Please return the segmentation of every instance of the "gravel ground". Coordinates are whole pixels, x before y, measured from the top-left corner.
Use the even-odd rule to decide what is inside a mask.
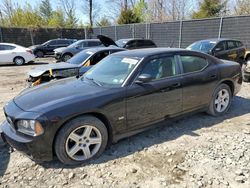
[[[173,122],[163,123],[150,130],[132,137],[123,140],[109,147],[100,158],[82,166],[70,167],[63,165],[56,160],[48,163],[37,164],[25,156],[16,151],[10,153],[7,146],[0,141],[0,187],[80,187],[122,187],[126,188],[131,187],[200,187],[250,187],[250,94],[250,84],[244,83],[240,92],[237,97],[235,97],[230,110],[225,116],[216,118],[202,113],[198,114]],[[20,67],[14,66],[0,66],[0,107],[2,108],[6,102],[16,95],[24,88],[27,71],[36,66],[51,61],[48,59],[43,59],[33,64]],[[4,121],[4,114],[0,110],[0,121]]]

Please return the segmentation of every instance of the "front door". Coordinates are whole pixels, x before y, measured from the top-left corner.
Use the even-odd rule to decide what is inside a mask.
[[[182,107],[182,91],[180,83],[181,81],[181,75],[180,77],[176,58],[173,56],[164,56],[162,57],[152,58],[146,61],[142,66],[142,68],[138,75],[145,74],[151,75],[152,79],[149,83],[139,84],[134,83],[127,88],[126,102],[127,120],[127,125],[131,130],[141,128],[146,126],[150,123],[162,120],[168,117],[173,116],[181,111]]]

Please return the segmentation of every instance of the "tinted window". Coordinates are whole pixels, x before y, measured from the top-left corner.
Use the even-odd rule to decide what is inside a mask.
[[[237,47],[236,42],[234,41],[227,41],[227,45],[228,49],[238,48]]]
[[[221,51],[226,50],[226,42],[220,42],[215,48],[216,52],[217,52]]]
[[[89,41],[88,44],[90,46],[99,46],[101,43],[97,41]]]
[[[16,48],[15,46],[7,45],[0,45],[0,50],[12,50]]]
[[[109,55],[109,51],[102,51],[104,52],[100,52],[96,54],[91,58],[90,65],[94,65],[100,61],[104,58]]]
[[[199,71],[200,71],[208,65],[208,63],[206,59],[200,57],[194,56],[180,56],[183,68],[183,72],[186,73],[194,72]]]
[[[128,40],[125,40],[121,39],[119,40],[118,40],[115,42],[119,47],[124,48],[125,45],[127,44]]]
[[[69,43],[69,41],[65,40],[58,40],[57,43],[59,45],[68,45]]]
[[[83,48],[88,47],[88,43],[85,41],[86,42],[81,42],[79,45],[80,48]]]
[[[138,41],[134,40],[130,41],[125,45],[125,48],[135,48],[139,45],[137,45]]]
[[[48,45],[53,46],[53,45],[57,45],[57,41],[55,40],[51,41],[48,43]]]
[[[236,41],[237,48],[238,47],[242,47],[243,45],[244,44],[239,41]]]
[[[176,75],[176,65],[174,57],[161,57],[163,58],[158,58],[150,60],[145,66],[141,72],[141,74],[148,74],[152,76],[153,80],[158,80],[163,78],[170,77]]]
[[[138,46],[155,46],[155,45],[152,41],[148,40],[138,40],[137,43]]]
[[[78,65],[82,63],[87,60],[90,56],[94,54],[93,52],[86,50],[83,51],[77,54],[68,60],[67,63],[74,64],[78,64]]]

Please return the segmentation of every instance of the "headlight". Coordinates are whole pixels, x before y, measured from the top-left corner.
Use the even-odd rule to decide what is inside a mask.
[[[37,121],[33,120],[19,120],[17,123],[17,130],[22,133],[27,135],[34,136],[38,136],[44,133],[44,131],[41,124]]]

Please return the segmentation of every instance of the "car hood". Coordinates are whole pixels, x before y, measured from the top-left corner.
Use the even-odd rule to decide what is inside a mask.
[[[112,46],[117,46],[117,44],[110,38],[103,35],[98,35],[97,37],[102,43],[105,47],[111,46],[114,45]]]
[[[57,48],[53,51],[55,52],[59,52],[60,53],[64,51],[67,47],[60,47],[62,48]]]
[[[50,82],[46,84],[44,84],[31,88],[25,90],[13,99],[17,106],[25,111],[38,112],[45,112],[54,108],[61,105],[65,105],[69,103],[72,103],[77,100],[82,100],[90,98],[93,98],[93,96],[102,95],[109,89],[102,87],[98,86],[93,83],[86,81],[82,81],[81,79],[71,78],[68,78],[60,80],[54,82]]]
[[[51,69],[54,70],[58,70],[67,69],[76,68],[79,66],[75,64],[73,64],[62,62],[63,63],[51,64],[39,66],[31,70],[28,74],[28,75],[32,77],[36,77],[40,76]]]

